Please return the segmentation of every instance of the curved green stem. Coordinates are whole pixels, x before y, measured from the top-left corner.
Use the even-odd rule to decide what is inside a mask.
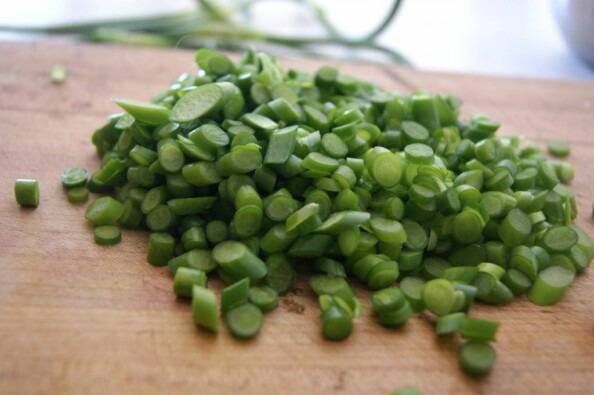
[[[329,20],[326,15],[325,11],[319,6],[315,4],[312,0],[307,0],[306,3],[309,7],[314,16],[315,16],[320,24],[326,31],[330,35],[335,38],[342,37],[340,33]]]
[[[167,47],[176,44],[173,40],[166,36],[159,34],[134,32],[114,29],[98,29],[94,31],[83,35],[86,40],[93,42],[109,43],[116,44],[141,46],[158,47]]]
[[[362,38],[360,40],[369,42],[373,41],[390,25],[392,21],[396,16],[399,10],[403,0],[394,0],[391,8],[382,21],[378,26]]]
[[[228,15],[217,2],[214,2],[210,0],[197,0],[198,3],[214,20],[222,22],[231,22]]]
[[[283,0],[287,1],[297,2],[309,8],[312,13],[316,18],[319,23],[331,37],[336,38],[347,39],[344,35],[340,33],[338,29],[328,19],[324,10],[312,0]],[[388,27],[396,16],[402,4],[403,0],[394,0],[389,10],[380,23],[371,31],[359,38],[350,40],[354,41],[372,42]],[[269,0],[246,0],[237,5],[237,11],[244,12],[250,9],[255,3]]]
[[[269,34],[256,31],[250,29],[238,28],[231,26],[207,26],[195,29],[187,35],[191,36],[220,38],[230,40],[237,40],[267,42],[293,47],[309,46],[316,45],[334,45],[352,48],[368,48],[382,53],[388,56],[391,60],[404,65],[410,65],[409,61],[396,51],[381,45],[364,41],[349,40],[344,38],[338,37],[334,38],[330,37],[313,37],[309,38],[299,37],[287,37]]]
[[[399,10],[403,0],[394,0],[388,13],[384,17],[380,24],[368,33],[357,39],[350,39],[354,41],[366,42],[370,43],[374,41],[391,23],[396,16]],[[345,38],[345,36],[340,33],[329,20],[326,16],[326,13],[318,6],[311,1],[307,1],[310,5],[312,11],[322,26],[331,34],[335,37]]]
[[[108,21],[99,21],[44,27],[28,27],[0,26],[0,31],[58,34],[78,34],[85,40],[135,45],[165,46],[172,45],[184,45],[184,40],[192,36],[194,47],[197,42],[204,43],[204,38],[218,42],[226,42],[228,47],[234,41],[244,42],[253,41],[274,44],[310,52],[317,45],[333,45],[347,48],[370,49],[388,56],[390,60],[403,64],[411,65],[406,59],[396,51],[376,43],[375,39],[389,24],[396,14],[402,0],[395,0],[390,12],[378,27],[361,39],[352,39],[342,36],[326,18],[325,13],[309,0],[291,0],[295,1],[306,1],[306,5],[315,13],[318,19],[328,32],[328,36],[318,37],[287,37],[259,31],[238,24],[229,19],[230,14],[220,8],[214,0],[197,0],[201,6],[193,11],[160,16],[119,19]],[[257,0],[242,3],[231,11],[231,13],[241,11],[241,7],[248,7]]]
[[[388,27],[396,16],[399,10],[403,0],[394,0],[390,9],[381,22],[381,23],[368,33],[357,39],[351,39],[351,41],[360,42],[366,42],[371,43]],[[340,33],[338,29],[331,23],[323,9],[317,5],[312,0],[308,0],[305,2],[311,10],[318,20],[318,21],[325,29],[329,34],[335,38],[347,39],[344,35]]]

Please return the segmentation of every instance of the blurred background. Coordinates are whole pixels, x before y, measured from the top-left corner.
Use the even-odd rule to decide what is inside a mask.
[[[512,1],[472,0],[256,0],[207,0],[22,0],[3,2],[0,17],[0,40],[31,40],[50,34],[66,34],[67,38],[140,45],[193,47],[206,46],[233,49],[252,45],[286,55],[328,56],[364,60],[409,62],[415,67],[432,70],[579,80],[594,80],[594,0],[516,0]]]

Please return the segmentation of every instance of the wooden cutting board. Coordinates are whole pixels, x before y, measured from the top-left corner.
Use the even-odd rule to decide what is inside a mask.
[[[196,329],[191,321],[189,305],[173,298],[169,272],[146,264],[146,233],[126,232],[120,246],[102,247],[93,244],[91,229],[83,220],[84,208],[68,204],[58,178],[63,168],[76,166],[94,169],[99,163],[89,136],[115,108],[111,97],[147,99],[182,72],[194,70],[191,51],[136,49],[56,43],[0,43],[0,247],[0,394],[293,394],[388,394],[399,387],[413,385],[427,394],[499,393],[504,394],[594,394],[594,268],[579,276],[562,303],[553,307],[537,307],[522,298],[503,308],[474,307],[473,315],[502,321],[497,341],[498,361],[491,375],[483,380],[468,379],[457,367],[456,341],[435,338],[432,325],[421,317],[412,318],[401,331],[389,331],[373,323],[365,290],[358,291],[365,308],[352,336],[340,344],[321,339],[317,305],[310,291],[303,286],[282,299],[278,309],[267,315],[261,336],[247,343],[232,339],[224,330],[216,337]],[[590,216],[594,187],[594,84],[428,73],[372,64],[337,64],[343,72],[373,81],[390,90],[450,92],[465,100],[464,113],[484,111],[503,123],[502,133],[520,133],[540,143],[554,137],[572,142],[571,162],[578,168],[574,183],[580,208],[578,223],[594,236],[594,227]],[[36,177],[41,185],[41,206],[35,211],[18,208],[11,193],[15,178]],[[54,62],[68,66],[69,78],[63,85],[51,85],[48,75]],[[321,62],[309,60],[283,59],[283,65],[314,70]]]

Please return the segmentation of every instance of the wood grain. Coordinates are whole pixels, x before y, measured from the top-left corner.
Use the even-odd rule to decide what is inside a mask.
[[[90,229],[83,219],[84,208],[68,204],[58,179],[61,169],[75,165],[94,168],[99,164],[89,140],[91,133],[115,107],[110,100],[113,96],[145,99],[193,65],[191,52],[99,47],[58,43],[1,44],[0,49],[0,186],[0,298],[0,394],[229,394],[387,394],[401,386],[416,385],[426,394],[582,394],[594,392],[594,276],[591,270],[580,276],[562,303],[550,309],[534,306],[521,299],[504,308],[476,307],[474,315],[501,320],[497,366],[486,380],[471,380],[458,370],[455,343],[435,338],[431,324],[417,316],[400,331],[388,331],[371,322],[365,290],[358,290],[365,307],[365,315],[357,321],[355,332],[347,341],[338,344],[321,340],[317,306],[311,293],[303,286],[283,299],[279,308],[267,316],[262,335],[252,342],[237,342],[224,331],[215,337],[195,329],[190,318],[189,306],[173,298],[168,271],[152,267],[145,262],[146,234],[126,231],[123,243],[110,249],[93,244]],[[592,235],[594,231],[589,215],[593,196],[594,152],[594,88],[592,84],[437,74],[390,68],[378,64],[337,64],[344,72],[374,81],[391,90],[408,91],[416,89],[453,93],[465,100],[464,112],[483,111],[503,122],[502,133],[520,132],[538,143],[554,137],[570,140],[573,144],[571,160],[577,167],[576,187],[580,209],[579,222]],[[12,195],[13,181],[19,177],[37,177],[41,184],[42,202],[35,211],[17,208]],[[61,87],[49,83],[49,71],[54,63],[66,64],[70,77]],[[319,61],[284,59],[284,65],[315,70]]]

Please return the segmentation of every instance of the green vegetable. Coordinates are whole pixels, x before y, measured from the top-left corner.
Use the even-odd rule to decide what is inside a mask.
[[[475,282],[475,280],[479,274],[479,270],[477,267],[469,266],[459,266],[455,267],[449,267],[444,270],[439,277],[442,277],[450,281],[465,284],[471,284]]]
[[[408,301],[402,292],[397,288],[385,288],[372,294],[372,304],[374,312],[377,316],[377,320],[380,324],[390,328],[396,328],[402,325],[412,316],[413,312]]]
[[[116,226],[110,225],[102,225],[104,226],[99,226],[94,229],[94,239],[97,244],[102,245],[111,245],[118,244],[121,240],[121,233],[120,229]]]
[[[123,213],[124,211],[124,206],[116,200],[110,197],[102,197],[97,199],[87,208],[85,216],[92,223],[97,226],[106,225],[115,225]]]
[[[67,70],[65,66],[60,64],[55,64],[52,66],[51,75],[51,79],[52,83],[56,84],[60,84],[66,81],[67,77]]]
[[[287,231],[285,224],[277,224],[270,228],[263,236],[260,241],[260,246],[263,251],[268,254],[273,254],[282,252],[286,251],[293,241],[297,238],[297,234],[292,234]]]
[[[459,328],[460,334],[465,338],[469,340],[486,341],[495,341],[495,334],[498,328],[499,323],[495,321],[466,317],[461,321]]]
[[[88,191],[114,193],[91,202],[86,215],[98,232],[117,226],[150,230],[148,260],[153,265],[170,267],[177,296],[192,297],[195,323],[216,331],[218,323],[215,294],[205,289],[207,278],[216,275],[226,286],[222,292],[221,309],[231,333],[244,339],[258,334],[265,312],[272,310],[295,285],[297,266],[303,274],[321,306],[321,335],[334,341],[350,337],[362,307],[351,286],[353,282],[372,290],[373,319],[386,328],[401,328],[413,314],[426,310],[437,317],[437,335],[459,334],[470,341],[463,346],[460,357],[463,370],[476,374],[488,372],[495,354],[486,342],[495,340],[496,322],[466,316],[475,302],[502,306],[524,292],[532,302],[546,306],[560,301],[576,274],[586,269],[594,255],[594,247],[588,235],[572,223],[577,216],[577,196],[565,185],[575,176],[571,164],[548,160],[538,147],[520,146],[517,138],[495,136],[500,125],[483,114],[464,119],[459,116],[459,99],[417,92],[411,96],[388,93],[372,84],[340,74],[339,69],[324,67],[310,74],[296,70],[284,71],[270,55],[248,51],[239,62],[206,48],[195,55],[200,72],[182,75],[149,102],[117,101],[126,112],[114,116],[91,137],[101,158],[101,167],[89,177],[83,169],[70,169],[62,176],[70,198],[80,188],[81,202]]]
[[[204,212],[211,208],[216,199],[217,198],[211,197],[196,197],[192,198],[188,198],[172,199],[167,201],[167,204],[171,210],[175,215],[186,215],[199,214]]]
[[[296,143],[297,127],[289,127],[272,132],[264,160],[264,164],[281,164],[286,162],[292,154]]]
[[[148,255],[147,259],[150,264],[157,266],[165,266],[173,256],[175,247],[175,240],[169,233],[151,233],[149,238]]]
[[[495,351],[489,343],[474,341],[469,341],[463,345],[460,351],[460,364],[462,369],[469,374],[475,376],[482,376],[489,373],[494,363],[495,363],[496,355]]]
[[[436,325],[436,333],[441,336],[451,334],[458,331],[461,327],[464,322],[465,322],[466,318],[464,313],[459,312],[442,316],[438,318]]]
[[[101,183],[108,185],[112,185],[124,172],[125,166],[125,162],[119,159],[115,158],[108,159],[102,166],[102,167],[93,174],[92,178]]]
[[[317,72],[315,76],[315,84],[321,87],[327,87],[325,88],[331,87],[335,84],[338,77],[338,71],[336,68],[328,66],[322,66]]]
[[[205,124],[188,133],[188,137],[196,146],[203,150],[211,152],[228,145],[230,141],[228,134],[221,128],[214,124]],[[197,159],[203,159],[202,157]]]
[[[552,156],[559,157],[564,157],[568,156],[570,152],[570,148],[568,143],[564,141],[549,141],[547,144],[548,151]]]
[[[329,155],[334,158],[342,158],[346,156],[348,152],[348,148],[347,144],[334,133],[328,133],[324,134],[321,140],[321,144],[324,151]]]
[[[207,240],[211,243],[216,244],[221,242],[227,239],[228,235],[228,230],[227,225],[222,221],[216,220],[208,223],[206,227],[206,234]]]
[[[208,247],[208,243],[206,239],[206,234],[203,228],[198,226],[195,226],[188,229],[182,234],[181,241],[185,250],[188,251],[194,249],[199,249]]]
[[[367,221],[370,217],[369,213],[357,211],[341,211],[333,214],[316,229],[317,232],[335,234],[347,229],[360,225]],[[390,229],[390,231],[399,232],[395,229]]]
[[[180,267],[176,272],[174,277],[173,290],[177,297],[192,298],[192,291],[194,286],[200,286],[206,288],[206,283],[207,281],[206,274],[202,271],[185,267]]]
[[[278,294],[273,288],[264,286],[265,287],[253,287],[249,289],[248,295],[249,301],[261,309],[265,313],[270,311],[276,308],[278,304]]]
[[[344,339],[350,335],[352,331],[352,318],[349,313],[338,307],[334,307],[334,306],[323,312],[322,317],[322,330],[324,337],[330,340],[339,341]]]
[[[303,163],[303,167],[313,173],[320,175],[320,177],[327,175],[331,175],[339,166],[339,162],[335,159],[325,155],[317,152],[314,152],[309,154],[304,158]]]
[[[263,322],[263,315],[261,310],[255,305],[251,303],[245,303],[230,310],[225,313],[225,320],[228,328],[232,335],[242,339],[247,339],[256,336],[259,332]]]
[[[415,387],[405,387],[399,389],[392,392],[391,395],[420,395],[422,394],[420,390]]]
[[[405,152],[407,159],[413,163],[422,164],[431,164],[433,161],[433,157],[434,153],[431,147],[427,145],[415,143],[416,144],[410,144],[405,147]]]
[[[499,236],[506,246],[513,247],[522,244],[530,234],[532,227],[530,219],[522,210],[515,208],[510,211],[504,219],[499,227],[499,231],[498,232]]]
[[[379,324],[389,328],[397,328],[401,326],[413,315],[413,311],[408,303],[404,303],[399,309],[378,315],[377,321]]]
[[[296,274],[294,269],[290,262],[284,255],[277,254],[269,256],[266,262],[267,270],[267,274],[265,278],[265,283],[271,288],[275,290],[278,294],[282,295],[288,292],[293,286]]]
[[[248,298],[250,283],[249,278],[244,278],[229,286],[225,287],[221,293],[221,309],[223,312],[228,311],[234,308],[247,302]]]
[[[481,237],[482,231],[486,224],[483,218],[479,212],[471,208],[465,208],[464,210],[455,216],[453,223],[453,233],[456,240],[461,243],[468,244],[474,243],[480,241]]]
[[[169,109],[161,105],[130,100],[116,99],[115,102],[118,105],[134,118],[136,120],[151,125],[160,125],[169,121]]]
[[[401,290],[397,288],[392,287],[386,288],[376,292],[372,295],[372,304],[374,312],[380,314],[399,309],[403,305],[407,302],[405,297]]]
[[[131,159],[135,161],[138,165],[143,166],[147,166],[147,167],[151,164],[158,158],[158,154],[153,150],[140,145],[136,145],[128,154]]]
[[[530,290],[528,293],[529,300],[535,304],[540,305],[551,305],[559,302],[563,297],[567,288],[573,281],[575,276],[574,272],[563,267],[559,266],[551,266],[539,273]]]
[[[167,264],[169,267],[173,275],[175,275],[179,267],[187,267],[203,271],[207,273],[210,272],[216,268],[216,263],[213,259],[210,250],[193,249],[168,260]]]
[[[422,295],[425,283],[421,278],[411,276],[403,278],[400,282],[400,288],[407,299],[413,310],[416,312],[422,311],[425,307]]]
[[[570,227],[566,226],[555,226],[548,229],[544,234],[542,238],[542,243],[544,248],[551,252],[563,252],[568,250],[575,245],[578,241],[578,236],[575,230]]]
[[[213,332],[218,332],[218,317],[216,301],[216,297],[213,291],[210,290],[198,285],[194,285],[192,288],[192,312],[194,324]]]
[[[344,266],[343,264],[333,259],[327,258],[319,258],[314,263],[316,271],[330,276],[341,277],[347,277]]]
[[[404,228],[400,222],[393,220],[383,218],[379,217],[375,217],[370,219],[369,224],[374,234],[379,240],[387,243],[396,244],[404,244],[407,240],[407,234]]]
[[[177,172],[181,169],[184,164],[184,155],[181,149],[177,143],[173,141],[167,141],[159,146],[158,153],[158,159],[161,166],[166,172],[173,173]]]
[[[213,250],[213,258],[222,268],[235,278],[240,279],[247,277],[253,281],[258,280],[266,276],[267,272],[266,265],[242,243],[234,241],[225,241],[218,244]]]
[[[222,88],[216,84],[206,84],[200,86],[184,95],[179,99],[171,110],[170,119],[175,122],[180,122],[180,123],[193,121],[202,117],[210,114],[219,109],[222,104],[224,92]]]
[[[310,278],[309,285],[317,296],[326,295],[339,297],[353,309],[354,309],[358,303],[352,290],[345,278],[320,275],[315,275]]]
[[[303,231],[310,223],[313,223],[313,227],[309,227],[307,230],[312,230],[316,228],[321,222],[318,217],[319,207],[318,203],[311,203],[304,206],[300,209],[291,214],[286,220],[286,232],[289,233],[299,230]],[[317,221],[314,220],[317,218]]]
[[[442,316],[452,312],[455,302],[455,289],[450,281],[443,279],[435,279],[425,283],[422,293],[423,302],[426,307],[438,316]]]
[[[88,188],[84,187],[74,187],[67,190],[67,197],[69,202],[75,204],[80,204],[84,203],[88,200],[89,192]]]
[[[173,211],[169,206],[165,205],[159,205],[146,216],[146,224],[148,228],[152,231],[156,232],[167,231],[173,227],[177,220],[175,215]]]
[[[288,256],[294,258],[314,258],[323,256],[328,250],[333,239],[328,235],[314,234],[308,234],[308,235],[298,238],[291,247],[288,252]]]
[[[370,174],[377,183],[383,187],[392,187],[398,183],[402,175],[402,165],[399,156],[387,150],[380,150],[376,148],[373,152],[367,153],[365,163]]]
[[[241,238],[247,238],[256,235],[260,229],[263,217],[263,213],[260,207],[253,205],[247,205],[240,208],[235,212],[234,219],[235,233]]]
[[[464,303],[462,306],[461,311],[468,312],[471,306],[474,301],[478,291],[477,287],[471,285],[456,283],[455,282],[454,287],[457,291],[460,291],[464,296]],[[461,295],[457,292],[456,295],[458,296]]]
[[[87,171],[82,168],[70,168],[63,171],[61,178],[63,186],[67,188],[81,187],[86,185],[88,177]]]
[[[404,121],[401,125],[404,137],[408,144],[417,143],[422,143],[426,142],[429,138],[429,131],[425,127],[418,123],[411,121]]]
[[[200,68],[207,72],[217,75],[223,75],[229,73],[234,67],[234,66],[230,59],[226,56],[217,52],[206,49],[201,49],[196,52],[195,59]]]
[[[39,204],[39,188],[38,181],[34,179],[16,179],[14,189],[15,198],[18,204],[24,207],[37,207]]]
[[[512,291],[514,295],[518,295],[523,293],[527,291],[531,287],[532,283],[531,279],[522,272],[518,270],[514,269],[508,269],[501,281]]]

